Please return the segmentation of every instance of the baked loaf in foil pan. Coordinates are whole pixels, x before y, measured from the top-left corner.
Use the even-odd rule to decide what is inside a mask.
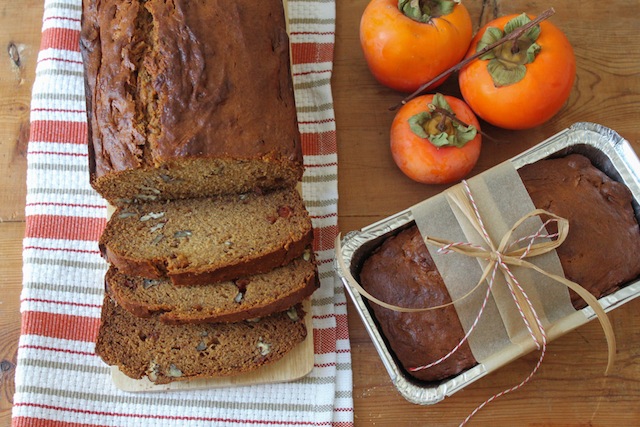
[[[368,226],[359,231],[350,232],[342,240],[335,261],[336,276],[345,286],[394,384],[402,396],[412,403],[426,405],[436,403],[489,373],[534,349],[533,341],[529,347],[513,346],[478,363],[464,346],[441,366],[437,366],[435,375],[411,373],[405,367],[420,364],[407,353],[419,354],[421,350],[409,348],[413,340],[424,346],[429,346],[429,335],[443,335],[438,332],[438,316],[442,316],[441,323],[451,323],[451,312],[455,318],[455,310],[451,307],[441,313],[423,312],[430,323],[412,332],[411,314],[393,313],[390,317],[380,313],[385,310],[365,298],[350,280],[354,279],[363,286],[361,273],[364,265],[371,256],[382,250],[381,246],[401,235],[408,235],[415,227],[415,219],[410,208]],[[595,168],[605,174],[604,181],[609,179],[624,184],[631,194],[631,205],[636,221],[640,218],[640,162],[628,142],[613,130],[594,123],[577,123],[510,160],[517,171],[531,169],[530,165],[542,160],[571,156],[576,154],[587,158]],[[625,282],[599,289],[586,288],[599,298],[599,302],[606,312],[636,297],[640,291],[640,284],[633,266],[626,273]],[[579,309],[553,321],[547,328],[550,340],[586,323],[595,317],[593,310],[580,301],[575,295],[571,295],[571,305]],[[411,297],[411,292],[403,298],[394,292],[377,292],[377,297],[392,304],[407,307],[414,298],[413,304],[428,301],[428,306],[449,302],[448,296],[439,301]],[[432,347],[455,345],[463,332],[452,334],[449,326],[445,335],[454,335],[448,340],[437,336]],[[583,281],[580,271],[563,262],[564,273],[570,280]],[[573,238],[583,238],[576,223]],[[405,324],[391,326],[394,316]],[[528,188],[532,199],[539,198]],[[409,330],[404,338],[399,331]],[[538,199],[536,205],[549,203]],[[394,293],[395,301],[386,301]],[[396,277],[397,272],[389,272],[390,277]],[[420,262],[430,259],[421,255]],[[429,354],[433,349],[421,352]],[[375,294],[375,289],[367,290]],[[593,286],[598,287],[597,279]]]

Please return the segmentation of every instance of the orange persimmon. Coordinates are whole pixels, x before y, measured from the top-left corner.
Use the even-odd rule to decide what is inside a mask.
[[[454,97],[437,94],[420,96],[408,102],[398,110],[391,127],[390,140],[391,153],[395,162],[404,174],[415,181],[428,184],[444,184],[461,180],[472,170],[478,160],[481,148],[481,138],[478,121],[470,108],[461,100]]]
[[[364,10],[360,24],[360,42],[366,61],[371,72],[379,82],[391,88],[405,92],[411,92],[460,61],[466,53],[472,38],[472,22],[467,9],[458,2],[450,0],[372,0]],[[430,87],[435,88],[446,79],[443,79]]]
[[[544,21],[519,37],[516,42],[509,41],[463,67],[459,74],[459,83],[461,92],[465,101],[479,117],[496,126],[508,129],[526,129],[542,124],[551,118],[564,106],[571,92],[576,77],[576,63],[572,46],[563,32],[550,22]],[[467,56],[471,56],[487,45],[531,20],[526,14],[500,17],[490,22],[481,29],[472,42]]]

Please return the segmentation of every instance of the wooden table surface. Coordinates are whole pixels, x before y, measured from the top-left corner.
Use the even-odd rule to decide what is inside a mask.
[[[495,139],[485,141],[475,174],[517,154],[578,121],[596,122],[615,129],[640,153],[640,16],[637,2],[625,0],[550,3],[532,0],[467,0],[467,4],[476,28],[497,14],[528,12],[534,15],[553,5],[557,12],[550,20],[563,29],[574,46],[578,65],[576,83],[568,103],[558,115],[542,126],[526,131],[503,131],[484,124],[483,129]],[[541,369],[527,386],[492,403],[474,418],[475,425],[584,426],[623,426],[640,424],[640,300],[635,300],[609,314],[619,342],[615,367],[608,377],[602,376],[606,359],[606,343],[597,322],[586,325],[551,343]],[[442,186],[427,186],[411,182],[396,169],[388,151],[388,133],[393,114],[386,109],[401,99],[401,94],[378,85],[368,72],[358,42],[359,18],[368,0],[337,0],[335,63],[333,83],[339,156],[339,218],[341,231],[354,230],[399,211],[442,190]],[[14,383],[13,379],[20,326],[19,301],[21,286],[21,248],[24,224],[26,153],[28,139],[30,90],[33,82],[40,37],[42,2],[33,0],[0,0],[0,169],[2,176],[0,187],[0,426],[9,426]],[[518,383],[529,374],[539,356],[534,352],[473,384],[437,405],[424,407],[408,403],[395,391],[357,314],[349,305],[349,326],[352,346],[355,418],[356,426],[455,425],[486,398]],[[455,81],[449,81],[440,90],[455,95],[458,91]]]

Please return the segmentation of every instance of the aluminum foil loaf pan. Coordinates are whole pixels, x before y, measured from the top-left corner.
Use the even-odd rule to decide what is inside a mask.
[[[358,280],[362,263],[387,237],[414,224],[414,219],[409,208],[357,231],[350,232],[344,236],[334,264],[336,279],[342,282],[350,296],[394,385],[404,398],[415,404],[428,405],[437,403],[480,378],[530,351],[502,356],[496,360],[488,360],[456,376],[437,383],[421,382],[408,375],[394,355],[377,325],[370,304],[346,278],[346,273]],[[510,160],[516,169],[542,159],[564,156],[573,153],[583,154],[599,169],[615,180],[626,184],[633,194],[633,208],[640,223],[640,161],[629,143],[613,130],[597,124],[581,122],[575,124]],[[637,297],[640,293],[640,278],[622,287],[614,293],[600,299],[600,303],[607,312]],[[556,337],[579,327],[595,318],[595,314],[589,306],[555,322]],[[338,256],[343,260],[342,267],[338,261]]]

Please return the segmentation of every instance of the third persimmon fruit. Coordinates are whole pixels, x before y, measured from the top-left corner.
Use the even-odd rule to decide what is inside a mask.
[[[398,110],[392,124],[390,134],[390,148],[395,163],[404,174],[415,181],[426,184],[445,184],[459,181],[469,174],[477,162],[481,149],[482,139],[478,121],[471,109],[461,99],[437,93],[417,97],[408,102]]]

